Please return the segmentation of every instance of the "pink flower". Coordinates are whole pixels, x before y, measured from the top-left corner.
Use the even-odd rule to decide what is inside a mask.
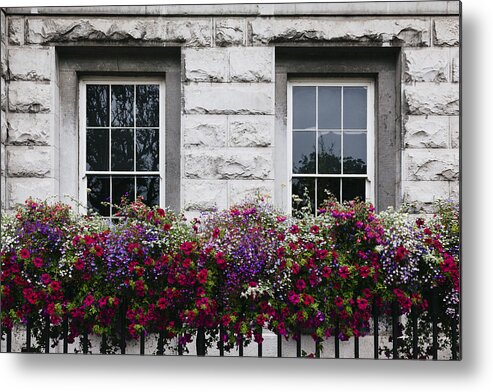
[[[366,309],[368,305],[368,301],[366,299],[362,298],[358,298],[356,301],[359,309],[361,310],[365,310]]]
[[[43,264],[43,260],[41,258],[37,257],[36,256],[33,260],[33,265],[37,268],[41,268]]]
[[[300,301],[300,297],[298,293],[297,295],[294,291],[290,291],[288,294],[288,298],[291,303],[294,304],[298,304]]]
[[[21,249],[20,253],[20,257],[23,259],[28,259],[30,257],[30,253],[28,249],[24,248],[22,249]]]
[[[51,282],[51,278],[50,278],[49,274],[43,273],[45,274],[42,274],[40,278],[41,282],[45,285],[47,285]]]
[[[208,274],[208,270],[206,269],[202,269],[197,276],[197,281],[198,279],[199,283],[204,284],[207,280]]]
[[[293,274],[297,275],[299,273],[300,269],[299,265],[296,263],[293,264],[291,269]]]
[[[88,294],[84,300],[84,305],[87,307],[91,306],[94,302],[94,298],[90,293],[89,296]]]
[[[53,291],[58,291],[61,289],[61,285],[60,282],[56,281],[52,281],[54,282],[51,282],[50,286]]]
[[[296,281],[295,287],[300,291],[304,290],[306,288],[306,284],[304,280],[302,279],[300,279]]]
[[[292,225],[290,229],[290,231],[292,234],[296,234],[299,233],[299,229],[297,225]]]
[[[371,270],[370,269],[368,266],[362,266],[359,270],[359,275],[364,278],[367,278],[369,275]]]
[[[314,225],[310,228],[310,232],[315,235],[317,235],[319,232],[319,226],[315,225]]]
[[[344,279],[347,279],[349,276],[349,270],[347,266],[342,266],[339,270],[339,276]]]
[[[334,301],[335,305],[339,308],[342,308],[344,304],[344,303],[343,299],[339,296],[337,296]]]

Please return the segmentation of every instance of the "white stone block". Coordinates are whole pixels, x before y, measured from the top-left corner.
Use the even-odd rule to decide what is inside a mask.
[[[406,148],[445,148],[449,147],[449,117],[445,116],[409,116],[405,123],[404,144]]]
[[[217,46],[221,46],[244,45],[244,35],[245,22],[244,18],[239,19],[237,18],[215,18],[215,43]]]
[[[219,83],[213,84],[202,83],[198,84],[193,84],[184,86],[184,109],[186,114],[274,114],[274,89],[272,84],[268,83]]]
[[[403,180],[414,181],[451,181],[458,180],[459,176],[459,153],[458,149],[405,149],[403,159]]]
[[[404,86],[405,101],[407,105],[407,113],[413,115],[459,115],[459,88],[458,84],[450,83],[443,83],[439,84],[431,83],[421,83],[411,86]]]
[[[449,197],[449,181],[404,181],[402,185],[404,198],[404,201],[408,202],[427,203],[432,203],[437,200],[447,200]]]
[[[452,201],[459,202],[460,198],[460,186],[459,181],[451,181],[450,183],[449,181],[450,189],[450,198]]]
[[[457,83],[460,81],[460,63],[459,48],[451,48],[452,66],[452,82]]]
[[[271,149],[263,148],[240,148],[209,150],[205,151],[202,149],[191,148],[184,151],[184,174],[186,178],[203,179],[273,179],[273,154]]]
[[[434,45],[439,46],[455,46],[459,45],[460,38],[459,33],[460,27],[459,29],[460,20],[458,16],[456,17],[445,17],[435,18],[433,24],[434,35],[433,39]]]
[[[238,47],[236,48],[231,48],[229,61],[230,65],[230,77],[232,82],[271,82],[274,78],[274,47]]]
[[[272,145],[274,134],[274,116],[254,115],[247,116],[229,116],[229,143],[231,146],[246,147],[264,147]]]
[[[52,121],[54,117],[50,114],[40,113],[9,113],[8,127],[9,131],[8,143],[14,145],[54,145]]]
[[[185,79],[189,81],[200,82],[226,82],[229,78],[229,50],[222,48],[217,48],[195,49],[189,48],[183,50],[185,73]]]
[[[9,83],[9,109],[11,112],[32,113],[39,113],[48,112],[52,109],[53,95],[53,87],[49,84],[24,81],[13,81]]]
[[[7,188],[6,183],[6,177],[2,175],[1,177],[0,175],[0,207],[3,212],[7,207],[7,203],[6,194],[7,194],[6,189]]]
[[[53,79],[53,74],[55,70],[55,52],[54,48],[29,48],[23,47],[21,48],[11,48],[9,51],[9,68],[10,80],[31,80],[48,81]]]
[[[450,125],[451,143],[451,147],[454,148],[459,148],[460,146],[460,120],[459,116],[454,116],[450,117]]]
[[[7,49],[6,45],[2,41],[0,45],[1,46],[0,55],[0,76],[3,77],[7,77],[8,66],[7,65]]]
[[[29,197],[41,199],[45,199],[49,197],[58,195],[58,186],[57,181],[53,178],[9,178],[7,186],[8,198],[8,208],[15,208],[16,204],[23,204]]]
[[[12,146],[8,146],[7,151],[8,171],[9,177],[52,177],[54,173],[54,151],[53,147]]]
[[[449,69],[449,52],[447,48],[439,49],[423,48],[425,49],[405,49],[405,71],[404,76],[406,82],[444,82],[448,81]]]
[[[211,18],[175,18],[165,17],[116,19],[112,18],[76,18],[72,17],[56,18],[50,18],[28,17],[27,22],[26,41],[31,44],[38,44],[91,41],[96,42],[160,42],[160,43],[198,47],[211,45],[212,39],[212,29]]]
[[[209,181],[184,179],[182,188],[183,196],[183,208],[188,211],[209,211],[217,209],[223,209],[227,207],[227,181],[221,181],[215,180]]]
[[[6,114],[3,110],[1,111],[0,112],[0,140],[2,144],[6,143],[7,139],[8,132],[7,131],[7,127]]]
[[[0,172],[1,176],[5,176],[6,174],[6,149],[4,143],[0,144]]]
[[[226,146],[227,138],[227,116],[215,115],[186,115],[182,117],[183,140],[183,146],[221,147]]]
[[[265,198],[271,202],[273,201],[274,191],[274,180],[230,180],[229,183],[229,206],[240,203],[247,198],[249,200],[257,197],[257,196]]]
[[[0,108],[2,111],[6,111],[7,100],[6,97],[7,97],[6,92],[6,82],[3,76],[0,79]]]
[[[254,19],[250,23],[253,45],[264,45],[272,43],[319,42],[331,42],[392,44],[396,43],[405,44],[405,46],[429,46],[430,34],[429,30],[430,22],[428,18],[379,18],[357,17],[348,18],[342,17],[321,17],[317,18],[299,17],[267,18],[263,17]]]
[[[24,45],[24,18],[20,17],[8,16],[8,25],[9,45]]]

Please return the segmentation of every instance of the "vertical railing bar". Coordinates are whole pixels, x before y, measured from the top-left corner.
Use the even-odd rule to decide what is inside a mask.
[[[178,338],[178,354],[179,356],[183,356],[183,346],[180,342],[181,335],[179,335]]]
[[[296,357],[299,358],[301,357],[301,333],[302,332],[298,331],[296,333]]]
[[[83,336],[83,354],[88,354],[88,343],[89,343],[88,339],[88,335],[87,331],[84,331]]]
[[[31,352],[31,322],[29,318],[27,319],[26,328],[26,352]]]
[[[354,357],[355,359],[359,359],[359,338],[358,336],[354,336]]]
[[[398,353],[398,327],[399,329],[398,322],[398,305],[396,301],[393,301],[392,304],[391,315],[392,313],[392,357],[393,359],[397,359],[399,358]]]
[[[120,311],[120,348],[121,354],[126,354],[126,308],[125,303],[126,302],[122,301]]]
[[[6,334],[7,334],[6,339],[6,352],[9,353],[11,352],[12,348],[12,331],[11,329],[7,329]]]
[[[63,337],[64,335],[63,343],[63,353],[66,354],[68,353],[68,338],[69,324],[68,315],[67,313],[64,317],[63,326]]]
[[[224,327],[221,325],[220,324],[219,331],[219,340],[220,338],[219,344],[219,348],[220,356],[223,357],[224,355]]]
[[[161,331],[159,333],[157,351],[157,355],[161,355],[160,356],[164,355],[164,333],[165,332]]]
[[[49,353],[50,349],[50,320],[49,315],[46,315],[44,319],[45,323],[45,329],[44,333],[45,337],[45,353]]]
[[[412,358],[414,359],[418,359],[418,319],[416,305],[413,305],[411,311],[412,332],[413,336],[412,344],[413,350]]]
[[[458,359],[457,350],[457,329],[458,325],[457,320],[453,317],[451,326],[452,330],[451,337],[452,341],[451,344],[452,356],[452,360],[456,360]]]
[[[315,354],[316,358],[320,358],[320,353],[321,349],[322,339],[318,338],[315,341]]]
[[[262,328],[259,329],[260,340],[258,344],[258,357],[262,357],[263,355],[262,339]]]
[[[106,354],[107,352],[107,335],[103,333],[102,336],[101,344],[100,349],[100,353],[102,354]]]
[[[243,357],[244,352],[243,351],[244,347],[243,346],[243,335],[241,334],[239,334],[239,357]]]
[[[282,335],[279,333],[277,333],[277,357],[281,358],[282,356]]]
[[[205,345],[205,330],[202,326],[197,329],[197,335],[196,346],[197,356],[205,356],[205,350],[206,352]]]
[[[140,355],[145,355],[145,332],[143,329],[140,333]]]
[[[373,314],[374,344],[374,359],[379,359],[379,320],[378,307],[375,300],[375,302],[373,305]]]
[[[433,336],[432,350],[433,360],[437,360],[438,358],[438,336],[437,313],[437,297],[436,290],[432,290],[432,304],[431,308],[432,324],[432,338]]]
[[[337,314],[336,316],[336,321],[334,337],[335,339],[335,357],[337,360],[340,356],[339,341],[339,322]]]

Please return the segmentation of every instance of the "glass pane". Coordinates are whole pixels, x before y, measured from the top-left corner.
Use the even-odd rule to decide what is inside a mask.
[[[91,127],[105,127],[109,126],[109,102],[108,98],[109,94],[109,85],[86,85],[86,126]]]
[[[136,127],[159,127],[159,85],[136,85]]]
[[[346,174],[365,174],[367,169],[367,153],[366,132],[344,132],[344,138],[343,142],[344,154],[343,172]]]
[[[292,193],[293,197],[292,204],[293,211],[301,211],[302,208],[310,204],[310,210],[312,214],[314,214],[315,198],[315,178],[292,178]]]
[[[91,171],[105,171],[109,170],[109,129],[88,129],[86,133],[86,170]]]
[[[121,198],[124,197],[131,202],[135,200],[135,176],[112,176],[112,203],[118,205],[121,203]]]
[[[327,192],[329,192],[340,202],[340,178],[317,178],[317,201],[318,205],[317,208],[320,208],[325,200],[327,200],[329,196],[328,196]]]
[[[328,132],[319,132],[318,143],[318,167],[319,173],[328,174],[341,174],[341,132],[326,131]]]
[[[159,176],[153,176],[151,177],[137,177],[137,195],[142,197],[144,203],[150,206],[159,205]]]
[[[342,195],[343,201],[347,201],[352,200],[357,197],[364,201],[365,199],[365,190],[366,178],[342,178]]]
[[[112,120],[111,122],[112,126],[121,127],[134,127],[134,85],[111,85],[111,112]]]
[[[134,171],[134,130],[130,129],[111,129],[111,170],[120,171]]]
[[[315,174],[316,152],[316,132],[309,132],[299,131],[297,132],[293,132],[293,152],[292,156],[293,164],[293,173],[300,174]]]
[[[137,171],[158,171],[159,155],[159,135],[158,130],[152,129],[145,129],[141,130],[139,128],[136,132],[136,160]]]
[[[367,87],[344,87],[343,94],[344,98],[343,129],[367,129]]]
[[[293,129],[314,129],[316,125],[316,87],[293,87]]]
[[[109,205],[104,205],[100,203],[105,202],[110,202],[110,178],[107,176],[103,176],[87,175],[87,205],[88,209],[98,213],[103,216],[110,216],[110,209]]]
[[[329,87],[323,86],[318,88],[318,102],[319,106],[318,111],[318,129],[340,129],[341,125],[341,87]]]

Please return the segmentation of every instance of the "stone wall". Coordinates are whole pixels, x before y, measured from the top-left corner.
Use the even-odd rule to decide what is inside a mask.
[[[459,27],[458,2],[430,2],[428,11],[410,3],[408,13],[396,2],[397,15],[351,15],[359,5],[324,4],[313,5],[313,16],[306,7],[302,17],[296,14],[296,9],[277,17],[278,8],[236,4],[223,15],[202,5],[204,12],[194,9],[186,16],[177,14],[167,15],[166,6],[153,13],[139,10],[135,16],[127,16],[122,9],[114,9],[115,16],[108,10],[92,16],[82,8],[74,9],[73,15],[62,9],[38,9],[38,14],[8,8],[6,17],[2,11],[2,208],[10,209],[30,195],[38,197],[58,196],[59,156],[58,136],[59,122],[57,52],[58,46],[181,46],[182,73],[181,132],[181,207],[190,212],[227,207],[247,195],[257,192],[273,196],[276,177],[274,169],[275,49],[277,45],[401,47],[401,109],[402,148],[400,172],[402,201],[417,202],[418,211],[426,212],[435,197],[458,199],[459,160]]]

